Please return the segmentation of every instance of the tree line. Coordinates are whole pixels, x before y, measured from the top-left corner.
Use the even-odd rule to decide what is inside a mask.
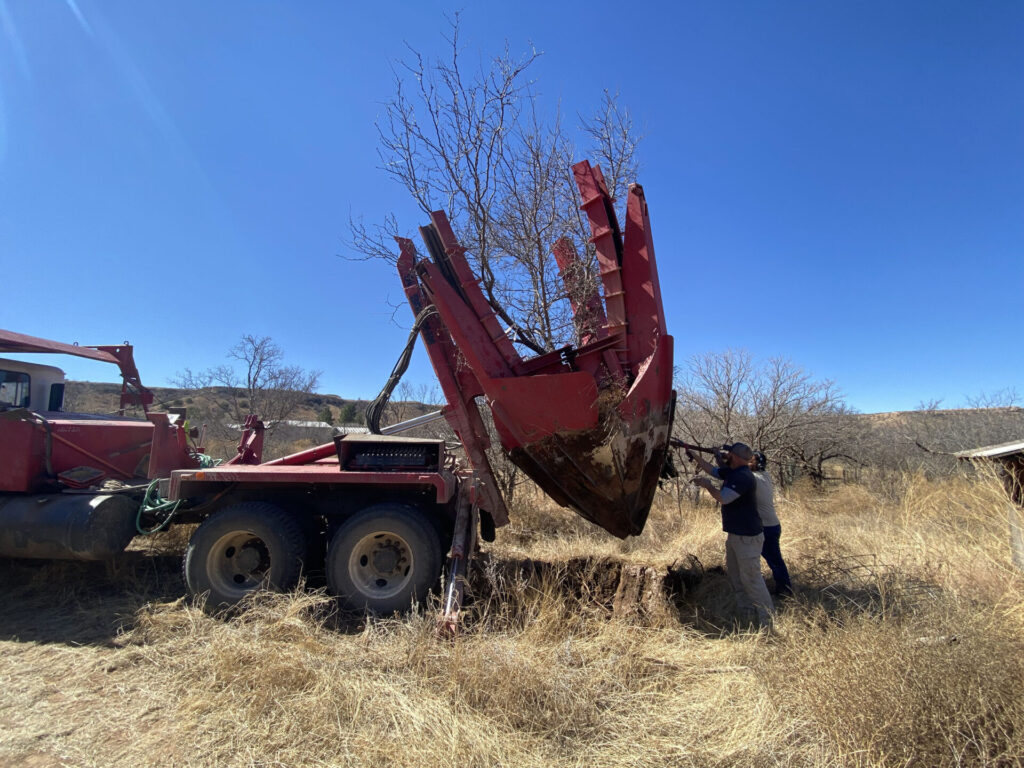
[[[766,453],[777,479],[785,484],[803,476],[818,484],[839,476],[857,479],[867,472],[947,472],[957,465],[952,452],[1019,439],[1024,435],[1024,409],[1014,388],[967,398],[964,408],[940,410],[935,407],[919,407],[916,411],[887,414],[859,414],[849,406],[834,380],[816,378],[789,359],[779,358],[759,360],[746,350],[727,350],[691,356],[676,373],[677,409],[674,430],[683,440],[711,445],[740,440]]]
[[[675,382],[677,397],[673,433],[684,441],[713,447],[739,440],[765,452],[777,480],[785,486],[803,476],[819,485],[837,477],[857,480],[866,473],[922,471],[933,473],[951,471],[956,465],[951,452],[1019,439],[1024,432],[1024,412],[1015,389],[965,398],[965,408],[943,409],[921,406],[915,411],[886,414],[859,414],[849,406],[835,381],[815,377],[788,358],[758,359],[747,350],[730,349],[693,355],[677,368]],[[206,424],[213,439],[225,446],[237,439],[238,427],[249,413],[257,413],[267,426],[268,456],[275,452],[275,438],[282,425],[313,402],[321,422],[342,425],[362,425],[364,416],[355,401],[346,401],[335,418],[333,409],[314,398],[320,373],[284,363],[284,352],[271,338],[246,335],[227,352],[228,363],[196,373],[186,368],[173,383],[194,392],[193,424]],[[402,421],[442,405],[437,385],[402,383],[387,411],[387,424]],[[515,466],[496,453],[492,458],[503,492],[510,498],[522,478]],[[442,423],[420,429],[416,435],[453,439],[454,434]]]

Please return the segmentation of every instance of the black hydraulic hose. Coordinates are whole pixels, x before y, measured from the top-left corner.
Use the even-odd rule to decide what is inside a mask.
[[[393,392],[407,369],[410,362],[417,338],[423,325],[430,316],[437,313],[436,307],[431,304],[424,308],[416,317],[405,346],[394,367],[384,387],[378,396],[368,404],[365,410],[366,424],[371,434],[381,434],[380,427],[381,418]]]

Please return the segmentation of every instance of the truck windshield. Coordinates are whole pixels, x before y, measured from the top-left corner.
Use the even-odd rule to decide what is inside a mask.
[[[28,407],[30,399],[30,377],[28,373],[0,369],[0,409]]]

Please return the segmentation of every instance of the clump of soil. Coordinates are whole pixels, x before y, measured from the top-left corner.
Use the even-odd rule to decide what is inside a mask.
[[[703,567],[693,554],[664,568],[625,562],[606,557],[577,557],[562,561],[547,561],[529,558],[515,559],[495,559],[481,552],[471,573],[467,603],[492,603],[513,600],[516,595],[532,592],[556,592],[566,600],[578,604],[583,610],[605,612],[608,616],[637,623],[647,623],[676,615],[688,592],[694,589],[703,577]]]

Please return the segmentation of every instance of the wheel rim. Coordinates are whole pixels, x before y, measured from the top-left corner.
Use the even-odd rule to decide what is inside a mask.
[[[401,593],[413,578],[414,570],[414,558],[412,548],[404,538],[392,532],[381,531],[366,535],[351,549],[348,565],[348,573],[351,581],[361,595],[370,599],[387,599]]]
[[[248,531],[236,531],[224,535],[211,547],[207,560],[207,573],[212,587],[222,594],[238,599],[265,583],[268,577],[271,564],[269,549],[262,539]]]

